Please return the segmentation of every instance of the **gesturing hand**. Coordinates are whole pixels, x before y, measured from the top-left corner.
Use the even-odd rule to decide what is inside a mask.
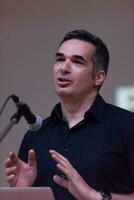
[[[34,150],[30,150],[28,153],[28,163],[23,162],[23,161],[16,156],[14,152],[10,152],[9,155],[9,156],[5,161],[5,168],[6,178],[7,182],[11,185],[10,186],[18,187],[16,186],[21,187],[32,186],[32,185],[34,182],[37,175],[36,157],[35,154]]]
[[[57,168],[68,178],[66,179],[65,179],[57,175],[54,175],[53,180],[58,184],[66,188],[76,199],[81,200],[86,200],[101,199],[101,197],[100,193],[96,191],[87,184],[84,180],[74,168],[68,160],[63,156],[54,150],[51,150],[49,151],[51,155],[53,160],[56,161],[57,165]]]

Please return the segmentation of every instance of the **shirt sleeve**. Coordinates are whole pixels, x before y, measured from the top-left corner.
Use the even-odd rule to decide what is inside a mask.
[[[28,160],[28,157],[29,145],[28,146],[29,142],[30,132],[29,130],[25,135],[21,143],[18,154],[18,157],[25,162],[29,161]]]

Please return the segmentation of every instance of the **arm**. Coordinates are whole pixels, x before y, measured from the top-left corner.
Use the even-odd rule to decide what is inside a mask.
[[[13,187],[19,187],[32,186],[32,184],[33,184],[37,174],[36,160],[35,156],[35,152],[32,150],[31,149],[28,153],[28,163],[23,162],[23,161],[16,156],[15,153],[11,152],[10,151],[9,156],[6,160],[5,163],[5,167],[6,179],[10,186]]]
[[[112,200],[134,200],[134,194],[126,195],[112,194]]]
[[[54,150],[50,150],[50,153],[53,160],[56,161],[57,165],[57,168],[67,177],[66,179],[57,175],[54,175],[53,180],[58,184],[64,187],[78,200],[102,200],[102,196],[101,196],[100,192],[99,192],[95,190],[87,184],[84,180],[79,174],[73,167],[67,159],[63,156]],[[112,194],[112,200],[134,200],[134,194],[128,195],[122,195]]]

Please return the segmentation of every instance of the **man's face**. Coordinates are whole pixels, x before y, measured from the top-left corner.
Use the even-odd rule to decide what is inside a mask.
[[[56,91],[58,95],[62,98],[63,97],[83,97],[92,93],[95,89],[95,81],[92,74],[93,74],[93,68],[92,57],[95,51],[95,48],[91,43],[75,39],[71,39],[62,43],[58,50],[56,54],[56,61],[54,67],[54,79]]]

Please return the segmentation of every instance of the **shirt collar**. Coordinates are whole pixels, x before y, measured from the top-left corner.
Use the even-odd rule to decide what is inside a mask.
[[[104,100],[101,96],[102,95],[98,94],[97,95],[93,103],[89,109],[85,114],[85,118],[89,118],[93,120],[97,120],[97,121],[101,122],[103,118],[104,109],[106,104]]]
[[[59,103],[57,104],[56,104],[51,113],[51,118],[54,122],[55,120],[62,121],[63,120],[62,115],[61,104]]]
[[[96,120],[100,122],[101,122],[103,118],[103,114],[105,105],[106,104],[104,100],[101,96],[102,95],[98,94],[97,95],[93,103],[89,109],[85,114],[85,119],[90,120],[88,119],[92,120]],[[56,120],[60,121],[64,121],[62,115],[61,104],[59,103],[57,104],[56,104],[51,113],[51,119],[55,121]]]

